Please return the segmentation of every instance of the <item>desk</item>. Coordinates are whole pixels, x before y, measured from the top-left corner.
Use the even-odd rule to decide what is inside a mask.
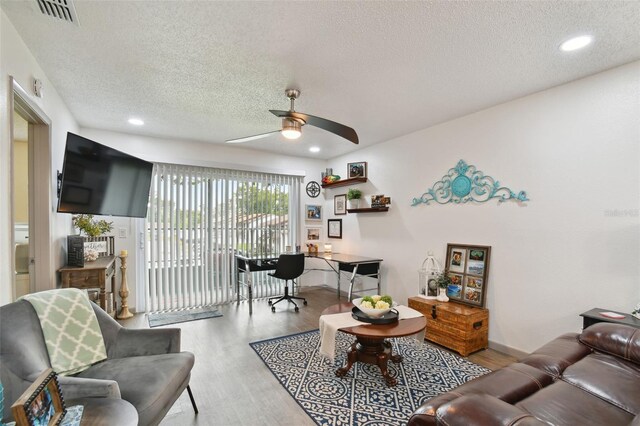
[[[99,298],[101,308],[113,316],[116,312],[115,289],[115,269],[116,257],[114,255],[101,257],[92,262],[85,262],[84,267],[65,266],[59,270],[63,288],[73,287],[83,289],[96,288],[100,288]],[[107,307],[107,293],[113,294],[113,306]],[[110,281],[110,288],[107,292],[107,282]]]
[[[352,291],[356,276],[365,276],[378,279],[376,288],[361,289],[364,291],[376,290],[379,295],[381,291],[380,264],[383,259],[359,256],[340,253],[321,253],[313,254],[305,253],[305,257],[310,258],[323,259],[337,275],[337,294],[340,298],[340,273],[343,271],[351,273],[348,295],[348,300],[352,300]],[[252,307],[253,285],[251,277],[251,272],[270,270],[275,270],[278,258],[278,255],[254,256],[245,256],[236,254],[236,280],[237,302],[240,303],[240,273],[245,273],[247,278],[246,283],[248,290],[249,311],[252,315]]]

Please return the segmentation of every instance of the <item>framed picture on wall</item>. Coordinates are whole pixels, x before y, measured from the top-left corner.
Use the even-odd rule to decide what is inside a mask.
[[[307,233],[307,237],[306,239],[310,241],[319,241],[320,239],[321,232],[321,228],[317,227],[307,227],[306,229]]]
[[[339,195],[335,195],[334,198],[334,215],[346,215],[347,213],[346,209],[347,199],[347,195],[345,194],[341,194]]]
[[[329,219],[328,222],[328,237],[330,238],[334,238],[341,239],[342,237],[342,219]]]
[[[367,162],[356,162],[352,163],[347,163],[347,174],[348,178],[367,177]]]
[[[322,221],[322,206],[320,205],[316,205],[309,204],[305,205],[305,219],[309,221]]]
[[[491,246],[477,246],[462,244],[447,244],[446,266],[452,282],[447,288],[447,296],[454,301],[474,306],[484,307],[486,299],[486,289],[489,266]]]

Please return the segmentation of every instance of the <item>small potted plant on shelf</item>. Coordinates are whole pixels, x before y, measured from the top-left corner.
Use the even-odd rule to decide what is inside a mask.
[[[351,209],[357,209],[359,206],[359,200],[361,199],[362,195],[362,191],[355,189],[352,188],[348,190],[347,197],[349,201],[349,205]]]
[[[113,228],[113,222],[108,222],[104,220],[94,220],[93,215],[87,214],[81,214],[79,215],[74,215],[72,218],[72,223],[74,227],[79,229],[81,234],[84,232],[87,236],[92,237],[97,237],[111,231]]]
[[[449,275],[449,271],[445,269],[444,271],[439,274],[436,278],[436,283],[438,287],[438,294],[436,300],[443,302],[448,302],[449,300],[447,293],[447,288],[452,282],[451,278]]]

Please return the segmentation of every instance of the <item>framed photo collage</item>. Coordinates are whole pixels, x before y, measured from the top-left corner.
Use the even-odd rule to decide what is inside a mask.
[[[447,244],[446,267],[452,282],[447,288],[447,296],[454,301],[474,306],[481,307],[485,307],[486,292],[490,258],[491,246],[476,246],[460,244]]]

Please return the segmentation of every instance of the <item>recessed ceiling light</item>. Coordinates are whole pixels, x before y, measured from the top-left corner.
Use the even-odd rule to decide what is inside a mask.
[[[564,42],[560,45],[560,50],[568,52],[568,51],[572,51],[580,49],[585,47],[591,43],[593,39],[590,35],[583,35],[569,39]]]
[[[136,118],[130,118],[128,121],[130,124],[138,126],[144,125],[144,121],[140,119]]]
[[[316,153],[320,151],[320,148],[316,146],[313,146],[309,148],[309,151],[313,153]]]

